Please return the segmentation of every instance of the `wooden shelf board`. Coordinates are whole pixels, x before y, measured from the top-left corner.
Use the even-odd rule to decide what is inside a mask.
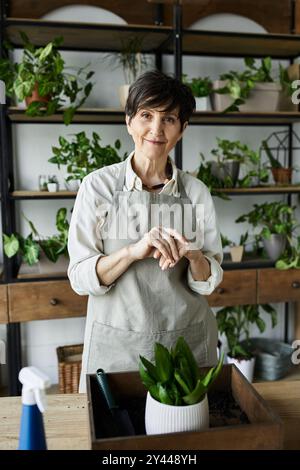
[[[131,25],[124,25],[93,23],[50,21],[31,19],[7,18],[5,30],[7,39],[16,47],[23,47],[23,42],[21,39],[19,32],[21,30],[26,33],[32,43],[37,46],[43,46],[58,36],[63,36],[64,40],[60,49],[84,51],[103,51],[112,52],[121,50],[123,42],[134,36],[143,39],[142,46],[142,51],[146,53],[152,53],[161,47],[167,40],[172,38],[172,28],[163,26]]]
[[[239,112],[225,113],[214,111],[202,111],[200,112],[195,112],[189,121],[191,125],[201,124],[212,125],[219,124],[226,125],[234,125],[232,124],[242,125],[246,124],[249,125],[254,124],[252,125],[262,124],[267,125],[271,124],[282,125],[295,122],[300,121],[300,112],[281,111],[275,112],[247,112],[249,113]]]
[[[203,111],[194,113],[190,120],[190,125],[216,125],[221,124],[226,125],[231,125],[235,124],[242,125],[246,124],[251,125],[263,124],[267,125],[271,124],[282,125],[295,122],[300,121],[300,112],[294,112],[252,113],[243,113],[239,112],[229,113],[224,113],[213,111]],[[125,126],[125,117],[123,109],[111,108],[82,108],[76,111],[73,119],[73,123],[83,123],[121,124]],[[50,116],[36,117],[32,117],[25,114],[25,108],[11,107],[8,110],[8,116],[11,122],[18,123],[63,123],[63,110],[58,111],[57,113]]]
[[[215,56],[233,56],[240,57],[249,56],[258,57],[269,56],[281,58],[296,57],[300,55],[300,35],[277,34],[247,33],[221,32],[223,31],[187,30],[183,30],[182,49],[182,54],[199,54]]]
[[[239,195],[262,194],[270,194],[293,193],[300,193],[300,183],[298,184],[288,186],[284,185],[276,185],[262,186],[243,188],[218,188],[214,189],[214,191],[227,194],[234,195]]]
[[[22,190],[17,190],[10,193],[10,197],[14,199],[40,199],[71,198],[75,198],[77,194],[77,192],[63,190],[55,192],[44,191]]]
[[[51,261],[44,257],[36,264],[29,266],[28,264],[22,263],[20,267],[17,275],[17,279],[30,279],[35,278],[40,279],[51,277],[67,277],[67,271],[69,260],[61,256],[56,263],[51,262]]]
[[[23,43],[19,34],[20,30],[24,31],[34,45],[41,46],[45,45],[55,37],[60,36],[65,37],[62,49],[98,51],[120,51],[122,47],[122,42],[134,36],[143,38],[143,52],[153,52],[159,49],[166,53],[173,53],[172,28],[164,26],[134,25],[123,25],[92,23],[49,21],[33,19],[7,18],[5,26],[6,30],[6,38],[16,47],[22,47]],[[182,54],[198,54],[216,56],[235,56],[240,57],[249,56],[260,57],[269,55],[273,57],[284,58],[296,57],[300,55],[300,35],[250,33],[195,30],[183,30],[182,49]]]

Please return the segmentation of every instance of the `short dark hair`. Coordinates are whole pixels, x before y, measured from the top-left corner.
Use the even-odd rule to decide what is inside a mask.
[[[164,107],[164,112],[170,112],[179,106],[179,117],[181,124],[181,130],[183,129],[183,125],[190,117],[195,109],[195,99],[190,88],[179,80],[163,73],[157,70],[145,72],[129,87],[129,93],[125,108],[125,112],[129,117],[129,123],[142,106],[153,108]]]

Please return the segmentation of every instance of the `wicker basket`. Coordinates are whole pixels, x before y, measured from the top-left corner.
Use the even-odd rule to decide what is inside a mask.
[[[83,348],[83,344],[79,344],[75,345],[69,345],[56,348],[58,360],[59,382],[59,389],[60,393],[78,393],[79,382],[80,378]]]

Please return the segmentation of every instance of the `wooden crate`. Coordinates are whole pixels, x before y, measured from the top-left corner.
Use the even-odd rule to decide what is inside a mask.
[[[281,449],[283,438],[282,422],[235,366],[225,364],[220,375],[211,388],[211,393],[225,392],[231,393],[235,401],[247,416],[249,422],[245,424],[231,425],[216,427],[210,427],[207,431],[154,435],[149,436],[140,433],[135,436],[109,437],[109,423],[111,416],[99,390],[95,375],[91,374],[87,375],[87,393],[89,413],[90,441],[90,448],[98,450],[200,450],[230,449],[234,450],[243,449]],[[119,402],[126,406],[126,401],[134,397],[138,400],[145,400],[147,392],[141,382],[138,372],[108,373],[109,382],[113,393]]]

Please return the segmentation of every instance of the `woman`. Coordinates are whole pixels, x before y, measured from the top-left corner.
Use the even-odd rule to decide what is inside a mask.
[[[107,371],[137,370],[140,354],[151,359],[154,343],[159,342],[170,348],[181,334],[188,342],[200,366],[211,365],[217,361],[217,328],[215,318],[205,299],[222,280],[222,247],[213,202],[207,187],[199,180],[177,168],[168,155],[181,138],[195,107],[195,101],[188,87],[180,82],[157,71],[143,73],[131,87],[125,110],[127,129],[134,142],[134,150],[125,161],[96,170],[84,178],[76,199],[70,226],[68,247],[70,258],[68,273],[72,288],[80,295],[89,295],[81,377],[79,391],[85,392],[85,373],[93,373],[100,367]]]

